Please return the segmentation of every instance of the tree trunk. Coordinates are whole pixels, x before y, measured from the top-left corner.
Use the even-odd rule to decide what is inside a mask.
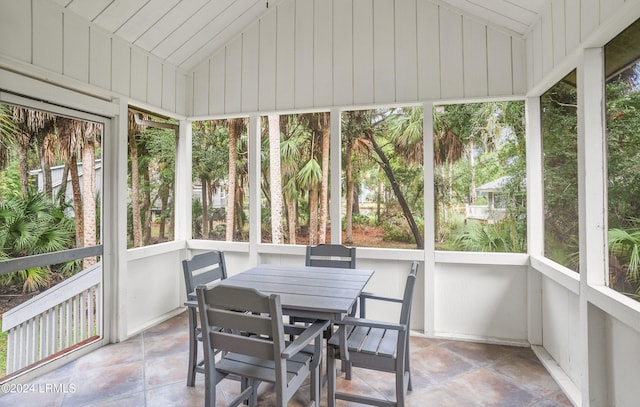
[[[297,218],[296,210],[295,201],[291,199],[287,199],[286,202],[287,211],[288,229],[288,234],[289,244],[296,244],[296,216]]]
[[[28,195],[28,152],[29,148],[30,140],[29,136],[25,134],[18,135],[19,143],[19,157],[20,179],[21,189],[23,198],[26,198]]]
[[[161,208],[159,228],[159,241],[161,242],[165,241],[165,230],[167,218],[169,211],[168,205],[169,197],[169,188],[165,186],[166,187],[161,187],[159,192],[161,203]]]
[[[282,181],[281,168],[280,145],[280,124],[278,115],[268,115],[269,137],[269,170],[270,176],[271,216],[271,229],[272,243],[277,244],[281,244],[283,235],[282,228],[282,209],[283,205],[282,198]]]
[[[233,241],[234,229],[236,189],[237,165],[237,146],[238,140],[237,127],[234,123],[236,119],[231,119],[228,124],[229,126],[229,137],[228,182],[227,186],[228,190],[228,199],[226,213],[226,241]]]
[[[379,181],[377,184],[376,203],[376,224],[379,225],[381,221],[381,213],[382,193],[383,193],[382,188],[383,184]]]
[[[446,203],[444,198],[445,194],[445,191],[442,191],[442,208],[443,220],[445,224],[449,222],[448,213],[448,209],[447,211],[448,206],[447,201]],[[441,165],[441,174],[443,182],[444,183],[448,178],[446,169],[445,164]],[[444,190],[444,186],[443,184],[443,188]]]
[[[452,217],[453,213],[453,201],[454,203],[453,194],[453,161],[449,161],[448,182],[448,203],[447,207],[449,212],[447,216],[448,220]]]
[[[73,194],[73,199],[75,223],[76,237],[76,247],[84,247],[84,220],[83,205],[78,169],[77,159],[75,154],[72,154],[69,160],[70,164],[69,168],[70,172],[72,190]]]
[[[353,224],[352,220],[353,214],[353,193],[354,189],[353,172],[352,145],[350,141],[347,141],[345,148],[345,172],[346,194],[345,193],[346,201],[345,226],[345,243],[349,245],[353,245]]]
[[[47,198],[53,201],[54,198],[52,192],[52,184],[51,171],[48,160],[47,160],[44,142],[40,142],[42,143],[38,143],[38,152],[42,174],[43,180],[43,192]]]
[[[235,226],[234,237],[238,240],[242,240],[242,233],[244,225],[243,202],[244,196],[244,192],[241,183],[237,183],[236,192],[236,201],[234,215],[235,213]]]
[[[320,194],[320,208],[319,231],[319,243],[322,244],[326,243],[326,239],[328,220],[328,207],[329,171],[330,138],[329,113],[321,113],[319,119],[321,125],[322,145],[322,176]]]
[[[318,205],[319,189],[316,183],[309,191],[309,244],[314,245],[318,244]]]
[[[95,165],[95,147],[93,141],[93,137],[90,136],[85,138],[85,142],[82,148],[82,166],[83,170],[82,181],[82,199],[84,203],[83,210],[84,236],[84,247],[95,246],[97,239],[95,190],[96,192],[95,182],[96,178]],[[83,258],[83,267],[86,268],[96,263],[96,257]],[[88,123],[85,127],[85,131],[89,132],[93,131]]]
[[[475,205],[477,200],[476,189],[476,177],[475,160],[474,149],[475,149],[473,140],[469,140],[469,160],[471,172],[471,183],[470,187],[471,191],[470,204]]]
[[[151,235],[152,213],[151,193],[150,186],[151,185],[150,178],[150,172],[147,163],[147,165],[143,167],[142,175],[144,183],[144,187],[142,188],[143,194],[143,200],[141,209],[142,221],[143,241],[143,245],[147,246],[151,244]]]
[[[69,175],[69,163],[67,159],[65,162],[61,179],[60,189],[59,189],[56,197],[58,200],[58,205],[61,206],[65,204],[66,198],[66,193]]]
[[[142,226],[140,202],[140,182],[139,165],[137,143],[135,134],[129,134],[129,145],[131,157],[131,181],[132,185],[131,192],[132,216],[133,238],[133,247],[140,247],[142,244]]]
[[[381,161],[381,166],[389,180],[395,195],[403,211],[403,213],[408,223],[414,237],[416,241],[417,249],[424,249],[424,243],[423,238],[407,203],[391,168],[390,163],[383,151],[377,143],[373,135],[368,135],[368,137],[371,142],[374,149]]]
[[[205,239],[209,239],[209,217],[208,213],[209,207],[208,199],[209,195],[208,191],[209,189],[209,183],[206,178],[202,177],[201,180],[201,188],[202,186],[201,195],[202,211],[201,220],[202,228],[201,237]]]

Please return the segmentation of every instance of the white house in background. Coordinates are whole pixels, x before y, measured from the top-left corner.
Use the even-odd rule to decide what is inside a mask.
[[[506,215],[505,201],[502,198],[501,190],[509,180],[511,176],[504,176],[484,184],[476,188],[476,194],[486,196],[487,204],[481,205],[474,205],[466,204],[465,209],[465,219],[473,219],[488,222],[486,223],[492,224],[503,219]]]
[[[63,184],[64,169],[64,165],[51,167],[52,193],[52,198],[56,197]],[[96,190],[99,195],[101,195],[103,178],[102,173],[102,160],[98,158],[95,162],[96,180]],[[44,192],[44,179],[42,169],[35,170],[29,171],[29,176],[35,179],[38,192]],[[67,176],[65,194],[65,202],[73,201],[73,191],[71,183],[71,176],[69,172]],[[82,191],[82,178],[83,174],[82,167],[82,163],[77,163],[80,187]]]
[[[210,208],[226,208],[228,200],[227,199],[227,195],[226,182],[225,184],[216,186],[211,197]],[[192,189],[192,199],[202,201],[202,186],[200,182],[194,182]]]

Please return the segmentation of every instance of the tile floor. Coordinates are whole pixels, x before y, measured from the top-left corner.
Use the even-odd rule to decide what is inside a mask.
[[[188,352],[187,317],[183,313],[122,343],[109,345],[82,357],[32,382],[35,386],[54,386],[60,391],[20,394],[14,393],[0,396],[0,406],[92,406],[145,407],[204,406],[203,375],[197,375],[196,386],[192,388],[186,386],[186,364]],[[572,405],[530,349],[523,348],[431,339],[416,336],[411,338],[411,354],[413,389],[408,396],[407,407],[438,406],[454,407],[521,406],[535,407],[568,406]],[[355,369],[352,382],[339,378],[338,386],[340,390],[377,394],[393,399],[393,375]],[[217,406],[224,406],[238,391],[238,382],[225,380],[217,386],[225,398],[219,397]],[[274,399],[267,383],[260,386],[260,406],[274,406]],[[302,387],[288,406],[303,406],[308,402],[308,387]],[[338,406],[350,406],[355,404],[338,401]],[[326,406],[326,391],[321,406]]]

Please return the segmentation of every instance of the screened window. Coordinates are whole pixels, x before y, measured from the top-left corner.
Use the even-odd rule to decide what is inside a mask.
[[[517,101],[447,105],[434,107],[434,168],[436,208],[435,227],[436,249],[441,250],[496,252],[526,252],[526,190],[524,103]]]
[[[102,269],[100,262],[102,217],[102,147],[105,123],[34,109],[23,106],[0,104],[0,260],[6,261],[0,268],[0,294],[4,299],[0,304],[0,379],[6,374],[19,374],[40,363],[89,343],[100,340],[103,332],[102,289]],[[74,294],[69,296],[68,285],[58,284],[68,279],[74,279]],[[52,106],[53,111],[90,116]],[[38,255],[37,263],[31,258]],[[13,259],[22,259],[17,264]]]
[[[606,102],[607,135],[608,205],[609,281],[610,287],[635,299],[640,299],[640,262],[637,257],[640,246],[640,172],[637,167],[640,160],[640,115],[638,110],[640,106],[640,21],[636,21],[605,46]]]
[[[248,137],[247,132],[248,118],[234,118],[232,119],[199,121],[193,123],[192,145],[192,236],[196,239],[203,239],[227,241],[249,241],[248,204]]]
[[[330,131],[330,114],[326,112],[285,115],[270,115],[261,117],[262,162],[261,182],[262,198],[261,218],[262,242],[278,244],[308,244],[313,245],[328,242],[330,230],[329,203],[329,161]]]
[[[390,107],[380,109],[347,111],[342,113],[343,204],[342,217],[343,242],[349,246],[422,249],[424,232],[423,120],[423,107],[410,107],[404,108]]]
[[[146,246],[173,240],[174,236],[175,170],[175,160],[178,126],[176,121],[154,116],[129,108],[128,119],[128,185],[129,189],[128,212],[128,247],[137,247]]]
[[[578,271],[579,263],[578,227],[577,128],[577,107],[576,72],[575,69],[541,96],[541,111],[544,188],[544,252],[546,257],[574,271]]]

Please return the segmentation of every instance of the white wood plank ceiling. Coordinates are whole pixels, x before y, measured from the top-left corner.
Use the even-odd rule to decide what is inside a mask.
[[[255,21],[277,3],[284,0],[53,0],[66,9],[93,23],[107,31],[180,68],[189,71]],[[444,7],[450,8],[519,34],[524,35],[538,18],[541,9],[548,0],[394,0],[398,1],[431,1]],[[316,3],[331,0],[315,0]],[[392,0],[370,0],[375,1],[394,1]]]

